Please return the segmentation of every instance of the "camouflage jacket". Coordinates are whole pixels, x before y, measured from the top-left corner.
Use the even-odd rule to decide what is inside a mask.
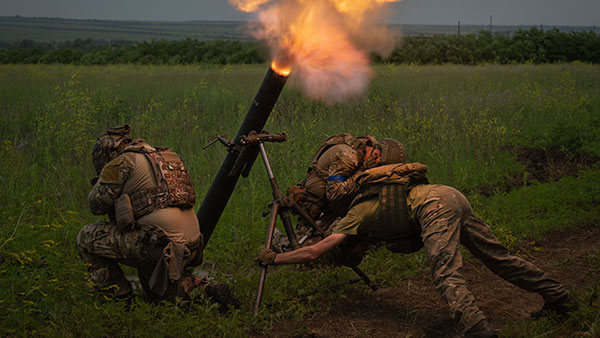
[[[339,144],[333,146],[325,151],[313,164],[306,177],[299,185],[302,188],[308,193],[310,197],[306,202],[320,205],[314,207],[324,212],[331,208],[333,208],[344,198],[356,192],[355,180],[360,172],[361,156],[358,151],[347,145],[343,144]]]
[[[126,194],[130,197],[134,214],[136,219],[153,212],[170,206],[174,206],[186,209],[193,207],[195,200],[195,193],[187,170],[178,155],[167,148],[151,148],[142,138],[134,141],[121,152],[114,160],[109,162],[102,170],[98,181],[94,186],[89,197],[92,213],[98,213],[103,214],[109,212],[115,206],[115,202],[118,197]]]
[[[362,161],[363,154],[359,154],[357,150],[353,149],[345,144],[341,144],[333,147],[324,153],[322,157],[325,160],[322,167],[327,170],[326,193],[327,200],[332,204],[336,204],[341,198],[350,194],[355,194],[357,191],[355,181],[361,171],[360,168]],[[319,165],[322,163],[319,160]]]
[[[132,153],[127,153],[118,156],[114,159],[105,165],[101,172],[98,180],[94,185],[88,196],[89,203],[91,212],[96,215],[102,215],[113,211],[115,201],[121,194],[126,183],[131,176],[136,165],[136,156]]]

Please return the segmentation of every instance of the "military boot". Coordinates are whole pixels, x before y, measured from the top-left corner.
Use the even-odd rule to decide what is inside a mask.
[[[219,305],[219,311],[223,313],[227,312],[228,309],[233,308],[239,308],[240,304],[239,300],[234,295],[229,286],[225,283],[213,282],[206,278],[189,275],[182,279],[180,291],[183,294],[179,295],[185,299],[193,299],[192,295],[194,290],[200,291],[200,294]]]
[[[535,311],[530,314],[531,318],[535,320],[545,317],[553,315],[557,315],[560,317],[564,317],[568,316],[570,312],[576,311],[579,307],[579,303],[569,294],[568,294],[554,301],[550,302],[545,302],[543,306],[540,310]]]
[[[222,313],[226,313],[228,309],[236,308],[236,309],[240,308],[240,303],[238,299],[233,295],[233,293],[228,285],[224,283],[208,282],[204,289],[206,296],[212,300],[220,305],[218,310]]]
[[[484,319],[475,325],[465,332],[464,337],[467,338],[497,338],[498,336],[497,332],[494,330],[486,319]]]

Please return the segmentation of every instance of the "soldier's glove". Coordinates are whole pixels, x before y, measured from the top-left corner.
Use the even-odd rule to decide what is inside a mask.
[[[303,197],[306,193],[306,190],[298,185],[294,185],[294,186],[289,187],[286,192],[286,197],[293,202],[297,202],[302,201]]]
[[[100,177],[95,177],[91,179],[90,180],[90,184],[93,186],[96,184],[99,178]]]
[[[275,258],[278,254],[272,250],[268,248],[264,248],[259,252],[258,259],[257,258],[258,262],[260,265],[275,265]]]

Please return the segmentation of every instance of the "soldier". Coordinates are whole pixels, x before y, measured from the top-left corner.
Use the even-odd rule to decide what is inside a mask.
[[[89,195],[90,212],[97,215],[109,214],[110,221],[85,225],[77,236],[78,253],[89,266],[88,279],[96,289],[113,298],[130,300],[133,294],[132,285],[126,278],[118,263],[137,268],[140,282],[147,296],[152,300],[174,300],[177,296],[188,300],[193,289],[199,289],[219,303],[236,305],[237,301],[231,295],[226,284],[212,283],[194,276],[185,269],[201,264],[203,255],[203,241],[197,218],[192,208],[195,202],[195,193],[187,170],[179,156],[168,148],[154,148],[142,139],[132,140],[129,136],[130,126],[109,129],[96,143],[92,154],[94,167],[99,177],[92,180],[93,187]]]
[[[552,312],[564,315],[578,307],[577,303],[562,285],[557,282],[536,266],[511,254],[497,239],[487,224],[475,216],[467,199],[457,190],[449,186],[428,184],[425,175],[427,167],[418,163],[408,163],[382,166],[368,170],[356,180],[361,192],[353,202],[349,211],[335,226],[333,233],[316,244],[285,253],[278,254],[266,248],[259,253],[259,264],[293,264],[310,262],[352,239],[357,243],[348,253],[356,252],[370,243],[385,242],[392,251],[406,253],[414,252],[425,246],[435,287],[449,307],[453,318],[458,322],[458,330],[466,337],[497,337],[496,331],[491,328],[483,312],[476,306],[474,297],[466,287],[464,278],[459,272],[462,262],[460,244],[464,245],[475,257],[481,260],[495,274],[523,289],[540,294],[545,301],[542,309],[531,314],[534,319]]]
[[[296,235],[299,239],[306,234],[310,239],[303,244],[308,245],[322,239],[332,221],[337,217],[343,215],[357,192],[355,182],[356,178],[365,170],[380,163],[384,164],[404,162],[405,154],[403,145],[396,140],[387,138],[378,142],[371,136],[355,137],[349,134],[337,134],[327,138],[316,153],[308,170],[306,176],[299,184],[288,189],[287,196],[293,200],[315,220],[318,220],[319,229],[313,229],[304,219],[299,219]]]

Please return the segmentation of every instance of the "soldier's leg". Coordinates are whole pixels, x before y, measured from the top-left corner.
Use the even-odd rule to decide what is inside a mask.
[[[202,260],[203,240],[201,236],[194,242],[187,245],[182,251],[181,263],[182,274],[178,280],[171,280],[169,276],[164,279],[159,277],[155,281],[160,283],[153,286],[157,289],[153,290],[151,283],[151,278],[154,273],[169,275],[169,266],[162,264],[158,262],[165,259],[172,263],[179,259],[164,257],[171,252],[168,240],[165,243],[166,235],[162,230],[149,226],[143,226],[145,232],[137,238],[143,244],[146,260],[138,265],[138,276],[145,293],[151,301],[168,300],[174,300],[178,297],[189,300],[191,291],[196,287],[194,276],[186,268],[198,265]],[[164,290],[158,291],[164,287]]]
[[[103,222],[85,225],[77,235],[77,244],[79,253],[83,260],[89,264],[88,271],[88,279],[94,288],[109,293],[116,297],[124,297],[130,294],[132,291],[131,283],[127,280],[117,260],[119,256],[116,244],[117,239],[114,234],[115,225],[111,223]],[[110,289],[114,286],[114,289]]]
[[[128,295],[132,292],[132,285],[126,278],[118,263],[124,264],[142,270],[151,269],[158,259],[145,244],[139,241],[140,230],[134,230],[125,232],[119,231],[113,223],[100,222],[84,226],[80,231],[77,237],[78,250],[84,261],[90,264],[90,281],[100,290],[116,284],[117,290],[114,296],[121,297]]]
[[[448,190],[446,186],[437,186],[430,191],[422,209],[417,217],[420,221],[423,241],[431,267],[432,278],[436,288],[450,308],[452,316],[459,323],[459,330],[463,333],[486,319],[485,315],[475,304],[475,298],[467,288],[464,277],[459,273],[459,269],[462,265],[462,257],[460,251],[460,234],[464,211],[453,197],[453,192]]]
[[[159,301],[164,298],[156,294],[151,290],[149,283],[150,278],[158,261],[162,255],[163,247],[153,246],[145,249],[148,255],[145,264],[137,266],[138,272],[138,277],[144,293],[150,301]]]
[[[509,250],[500,243],[487,224],[473,214],[470,204],[463,195],[459,193],[459,199],[464,205],[469,215],[463,226],[461,236],[462,243],[475,257],[479,259],[493,272],[497,275],[517,286],[528,291],[539,293],[548,303],[564,297],[568,295],[567,290],[559,283],[548,276],[548,274],[535,265],[521,258],[510,254]]]

